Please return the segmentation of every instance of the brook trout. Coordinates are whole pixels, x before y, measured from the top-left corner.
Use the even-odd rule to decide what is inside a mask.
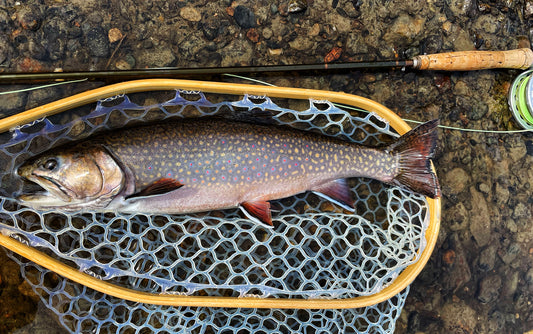
[[[24,204],[37,209],[58,209],[64,211],[116,211],[126,213],[166,214],[189,213],[240,207],[248,217],[272,226],[272,221],[269,201],[287,197],[306,191],[312,191],[346,208],[353,210],[353,200],[345,180],[352,177],[370,177],[389,184],[402,186],[414,192],[434,198],[441,195],[438,181],[430,166],[430,159],[434,154],[437,136],[437,120],[425,123],[412,130],[387,147],[380,149],[361,146],[334,138],[286,128],[218,120],[182,120],[182,121],[128,128],[96,136],[88,140],[52,150],[25,163],[18,170],[18,174],[44,188],[44,192],[22,195],[17,198]]]

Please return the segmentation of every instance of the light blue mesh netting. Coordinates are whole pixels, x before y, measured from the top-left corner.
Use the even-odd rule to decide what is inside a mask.
[[[220,296],[255,296],[260,298],[345,298],[375,294],[392,283],[402,270],[417,260],[425,245],[425,230],[429,221],[427,203],[423,197],[368,179],[351,179],[350,183],[356,202],[356,214],[349,213],[310,192],[273,202],[278,212],[273,213],[274,229],[266,229],[249,221],[236,210],[185,215],[136,215],[91,213],[67,214],[56,211],[38,212],[21,206],[10,198],[22,189],[22,181],[11,172],[26,159],[58,145],[87,137],[101,131],[138,123],[172,118],[218,116],[239,120],[265,120],[264,109],[271,113],[269,120],[278,124],[321,133],[368,145],[384,144],[397,136],[382,119],[371,113],[341,109],[326,101],[308,101],[300,112],[302,101],[274,101],[268,97],[218,96],[195,92],[178,91],[164,103],[134,102],[136,95],[122,96],[98,102],[95,108],[46,118],[18,128],[3,138],[0,148],[2,190],[0,200],[0,232],[37,248],[86,273],[121,286],[154,293]],[[127,302],[97,292],[57,276],[33,263],[15,257],[21,265],[22,272],[47,305],[57,314],[62,324],[74,332],[109,333],[187,332],[202,333],[236,333],[243,329],[268,333],[301,332],[313,329],[317,332],[343,333],[348,332],[390,333],[405,301],[406,291],[383,303],[362,309],[342,310],[279,310],[184,308],[158,306]]]

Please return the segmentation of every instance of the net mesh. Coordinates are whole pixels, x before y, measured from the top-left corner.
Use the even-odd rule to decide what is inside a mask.
[[[268,97],[246,96],[228,96],[177,90],[168,98],[168,92],[120,96],[97,102],[95,106],[88,106],[23,125],[0,138],[1,192],[0,232],[15,238],[97,278],[140,291],[168,294],[270,298],[347,298],[375,294],[392,283],[402,270],[415,262],[425,246],[424,234],[429,222],[428,208],[424,197],[368,179],[359,178],[348,180],[356,203],[356,213],[349,213],[310,192],[277,201],[272,205],[279,211],[273,214],[274,229],[267,229],[248,220],[237,209],[187,215],[159,215],[95,213],[66,214],[59,211],[41,212],[21,206],[12,198],[26,186],[13,172],[23,161],[50,148],[87,137],[99,132],[136,124],[176,118],[218,116],[236,120],[267,122],[320,133],[367,145],[386,144],[398,136],[383,119],[370,112],[347,110],[327,101],[275,100]],[[127,302],[92,290],[55,275],[37,264],[14,257],[21,265],[22,273],[64,326],[74,332],[109,333],[136,333],[155,332],[236,333],[243,329],[269,333],[314,331],[337,333],[353,332],[390,333],[405,301],[407,290],[387,301],[367,308],[344,310],[279,310],[170,307]],[[166,102],[154,102],[158,97]]]

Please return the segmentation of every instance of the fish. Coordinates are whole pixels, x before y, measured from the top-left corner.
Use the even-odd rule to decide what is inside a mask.
[[[18,194],[17,199],[24,205],[40,210],[54,209],[69,212],[112,212],[154,214],[181,214],[240,208],[247,217],[257,222],[272,226],[271,201],[310,191],[354,212],[354,201],[346,179],[356,177],[368,177],[433,198],[441,197],[440,185],[430,163],[436,150],[438,120],[429,121],[411,130],[389,145],[382,147],[367,147],[336,138],[315,133],[283,127],[212,119],[196,119],[144,125],[103,133],[69,145],[52,149],[23,163],[16,171],[19,176],[40,186],[42,190]]]

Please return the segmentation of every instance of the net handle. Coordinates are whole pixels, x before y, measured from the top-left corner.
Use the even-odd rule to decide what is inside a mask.
[[[119,298],[135,302],[162,305],[200,307],[261,308],[296,309],[342,309],[366,307],[388,300],[402,291],[417,277],[429,259],[436,243],[440,225],[441,204],[439,199],[427,198],[430,220],[425,236],[427,244],[418,261],[407,267],[392,283],[377,294],[344,299],[292,299],[245,297],[217,297],[146,293],[118,286],[81,272],[27,245],[0,233],[0,245],[64,277],[100,292]],[[119,83],[91,90],[52,102],[0,120],[0,133],[35,120],[109,97],[137,92],[180,89],[213,93],[240,95],[246,94],[281,98],[327,100],[331,102],[344,104],[372,111],[389,122],[390,126],[400,134],[405,133],[411,129],[399,116],[381,104],[366,98],[349,94],[327,91],[285,87],[274,87],[243,84],[166,79],[144,79]]]

